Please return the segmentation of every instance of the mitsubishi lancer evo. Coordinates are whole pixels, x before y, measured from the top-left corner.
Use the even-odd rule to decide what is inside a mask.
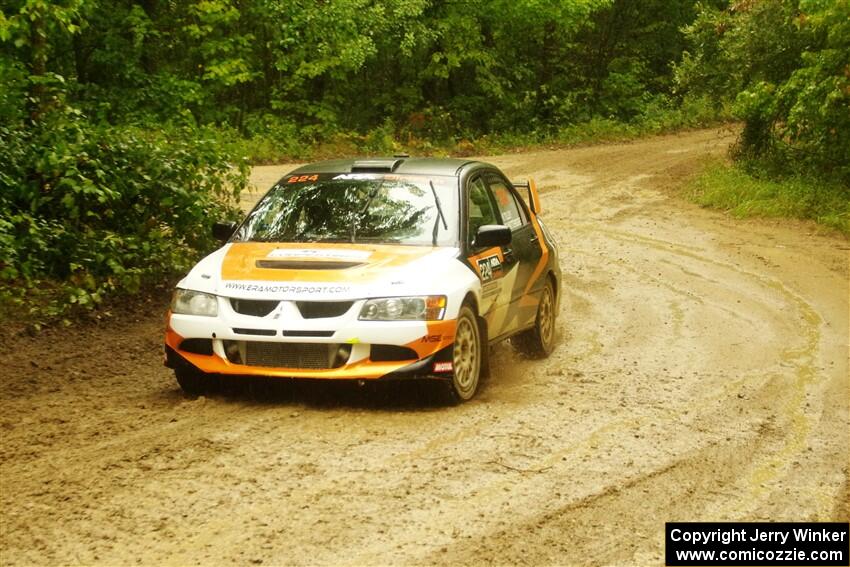
[[[165,364],[174,370],[179,385],[189,394],[201,394],[217,375],[260,376],[270,379],[382,380],[441,379],[455,402],[472,399],[488,367],[488,346],[508,338],[527,357],[547,357],[554,349],[561,280],[557,247],[539,216],[542,207],[534,182],[510,183],[497,167],[470,159],[398,158],[325,161],[297,168],[273,186],[241,223],[215,223],[213,232],[225,245],[199,262],[178,284],[169,312],[165,341]]]

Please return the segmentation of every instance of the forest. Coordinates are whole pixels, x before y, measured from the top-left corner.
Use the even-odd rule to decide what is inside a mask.
[[[40,318],[58,317],[169,279],[212,247],[211,222],[232,217],[251,164],[342,155],[406,152],[458,155],[539,144],[566,144],[649,134],[734,120],[742,124],[732,166],[718,165],[695,184],[695,200],[723,208],[775,208],[850,233],[850,1],[841,0],[373,0],[1,0],[0,31],[0,293],[1,316],[14,306]],[[752,187],[756,198],[741,203],[740,187]]]

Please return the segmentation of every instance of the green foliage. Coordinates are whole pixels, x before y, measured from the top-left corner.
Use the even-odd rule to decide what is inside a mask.
[[[244,134],[231,127],[218,127],[218,136],[222,145],[232,145],[234,154],[244,157],[254,163],[277,163],[290,159],[299,159],[308,155],[310,146],[312,142],[299,128],[295,123],[271,113],[250,115],[244,121]]]
[[[366,153],[387,155],[392,154],[399,149],[395,140],[395,126],[391,120],[387,119],[382,125],[370,131],[364,138],[364,149]]]
[[[235,217],[233,204],[246,179],[246,164],[231,161],[203,130],[173,129],[155,133],[136,128],[93,127],[78,111],[68,108],[46,114],[34,128],[0,127],[0,207],[0,284],[7,289],[6,294],[23,299],[47,285],[56,293],[43,314],[59,314],[69,305],[92,306],[112,292],[133,293],[139,286],[186,269],[199,253],[211,249],[210,225],[214,219]],[[58,286],[44,281],[63,282]]]
[[[744,120],[745,125],[738,149],[738,156],[747,161],[758,160],[778,174],[813,173],[850,185],[850,36],[850,2],[843,0],[766,0],[736,4],[727,10],[703,9],[694,23],[686,29],[693,47],[676,70],[679,87],[694,93],[705,93],[719,102],[734,101],[734,115]]]
[[[714,164],[693,181],[689,189],[689,196],[701,205],[722,209],[738,217],[786,217],[812,220],[850,236],[850,189],[840,183],[802,176],[793,176],[778,180],[773,180],[763,174],[749,173],[742,168],[723,164]]]
[[[235,200],[246,182],[247,164],[221,144],[216,129],[193,126],[194,117],[181,109],[189,100],[202,104],[205,92],[191,85],[211,85],[224,89],[246,79],[235,55],[245,43],[227,32],[235,24],[239,12],[222,2],[197,2],[190,7],[191,23],[178,22],[186,37],[197,40],[196,50],[187,52],[210,63],[208,71],[188,80],[167,72],[148,79],[144,72],[146,41],[162,37],[150,18],[134,4],[110,3],[115,10],[105,14],[100,3],[77,0],[58,2],[24,0],[6,3],[0,25],[0,74],[4,87],[0,93],[0,299],[5,304],[31,305],[35,319],[63,314],[74,307],[91,308],[109,295],[132,293],[145,285],[183,271],[201,253],[211,249],[210,224],[217,218],[235,218]],[[161,100],[177,97],[178,105],[167,106],[178,126],[161,123],[152,128],[133,126],[134,117],[155,116],[156,106],[141,103],[148,94],[133,93],[123,85],[138,86],[145,83],[165,89]],[[123,23],[122,35],[111,30],[102,33],[103,49],[90,49],[79,30],[93,30],[103,21]],[[103,71],[104,82],[84,84],[86,72]],[[125,53],[138,56],[142,70],[122,64]],[[114,117],[114,109],[129,109],[118,126],[102,120]],[[91,110],[101,120],[91,120],[69,98]]]
[[[600,117],[625,121],[635,119],[656,95],[671,95],[671,63],[677,59],[684,41],[680,27],[691,22],[695,14],[691,0],[632,2],[628,0],[472,0],[463,3],[428,0],[331,0],[319,3],[303,0],[193,0],[186,2],[107,0],[68,0],[56,3],[16,0],[19,7],[32,4],[58,6],[50,25],[45,51],[49,56],[45,70],[65,78],[71,98],[88,116],[113,123],[151,125],[167,122],[225,125],[237,129],[246,139],[260,138],[249,118],[256,115],[298,125],[298,141],[330,140],[340,132],[365,134],[391,120],[399,134],[444,141],[503,131],[526,132],[547,130]],[[0,52],[29,64],[29,55],[22,49],[5,47]],[[30,37],[29,31],[21,29],[16,38]]]
[[[0,90],[0,116],[10,122],[20,122],[26,117],[26,100],[28,84],[28,75],[24,65],[19,62],[6,57],[0,54],[0,85],[4,86]]]
[[[12,41],[17,48],[24,47],[34,48],[38,42],[45,40],[50,36],[73,34],[80,31],[80,25],[78,19],[80,12],[85,0],[12,0],[4,3],[4,12],[0,18],[0,41]]]

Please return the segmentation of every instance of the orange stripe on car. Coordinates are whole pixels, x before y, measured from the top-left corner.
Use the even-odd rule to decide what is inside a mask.
[[[165,342],[168,346],[177,351],[179,346],[183,339],[183,337],[175,332],[169,325],[166,329],[165,338]],[[170,310],[169,313],[170,316]]]
[[[233,243],[222,261],[221,276],[226,280],[337,282],[344,281],[358,283],[363,283],[377,278],[384,272],[402,267],[433,252],[438,249],[430,246],[370,245],[343,243],[269,243],[248,242],[244,243]],[[343,269],[296,269],[258,266],[257,261],[281,262],[296,260],[305,266],[311,262],[324,263],[329,261],[346,262],[335,257],[334,252],[342,250],[369,253],[369,257],[361,261],[351,260],[354,266]],[[289,259],[286,254],[287,250],[302,250],[308,247],[312,253],[310,258],[303,258],[295,254]],[[322,256],[322,250],[327,250],[327,257]],[[273,252],[277,252],[274,257],[269,257]]]
[[[528,294],[534,284],[541,275],[548,263],[549,253],[548,247],[546,245],[545,239],[541,229],[535,216],[532,221],[532,225],[538,238],[538,243],[541,248],[542,252],[541,258],[536,266],[534,271],[529,279],[523,294]]]
[[[457,320],[448,320],[446,321],[437,321],[427,322],[427,331],[425,335],[405,345],[415,351],[420,359],[432,354],[453,343]]]
[[[338,368],[322,370],[291,369],[278,367],[264,367],[235,364],[223,359],[217,355],[202,355],[180,351],[180,355],[204,372],[235,375],[252,375],[293,378],[339,379],[376,379],[410,364],[412,361],[390,362],[373,362],[367,359]]]

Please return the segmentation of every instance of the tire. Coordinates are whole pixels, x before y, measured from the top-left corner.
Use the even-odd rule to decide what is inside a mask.
[[[449,388],[450,397],[453,402],[458,403],[470,400],[476,393],[480,380],[483,354],[480,328],[476,317],[469,305],[464,304],[461,308],[457,321],[455,336],[452,352],[453,374]]]
[[[544,358],[549,356],[554,349],[555,339],[555,326],[557,314],[555,310],[555,298],[551,280],[546,283],[542,293],[533,327],[516,335],[510,339],[512,344],[519,352],[530,358]]]
[[[206,393],[209,385],[207,381],[207,374],[187,365],[179,365],[174,371],[176,379],[183,392],[191,396],[197,396]]]

